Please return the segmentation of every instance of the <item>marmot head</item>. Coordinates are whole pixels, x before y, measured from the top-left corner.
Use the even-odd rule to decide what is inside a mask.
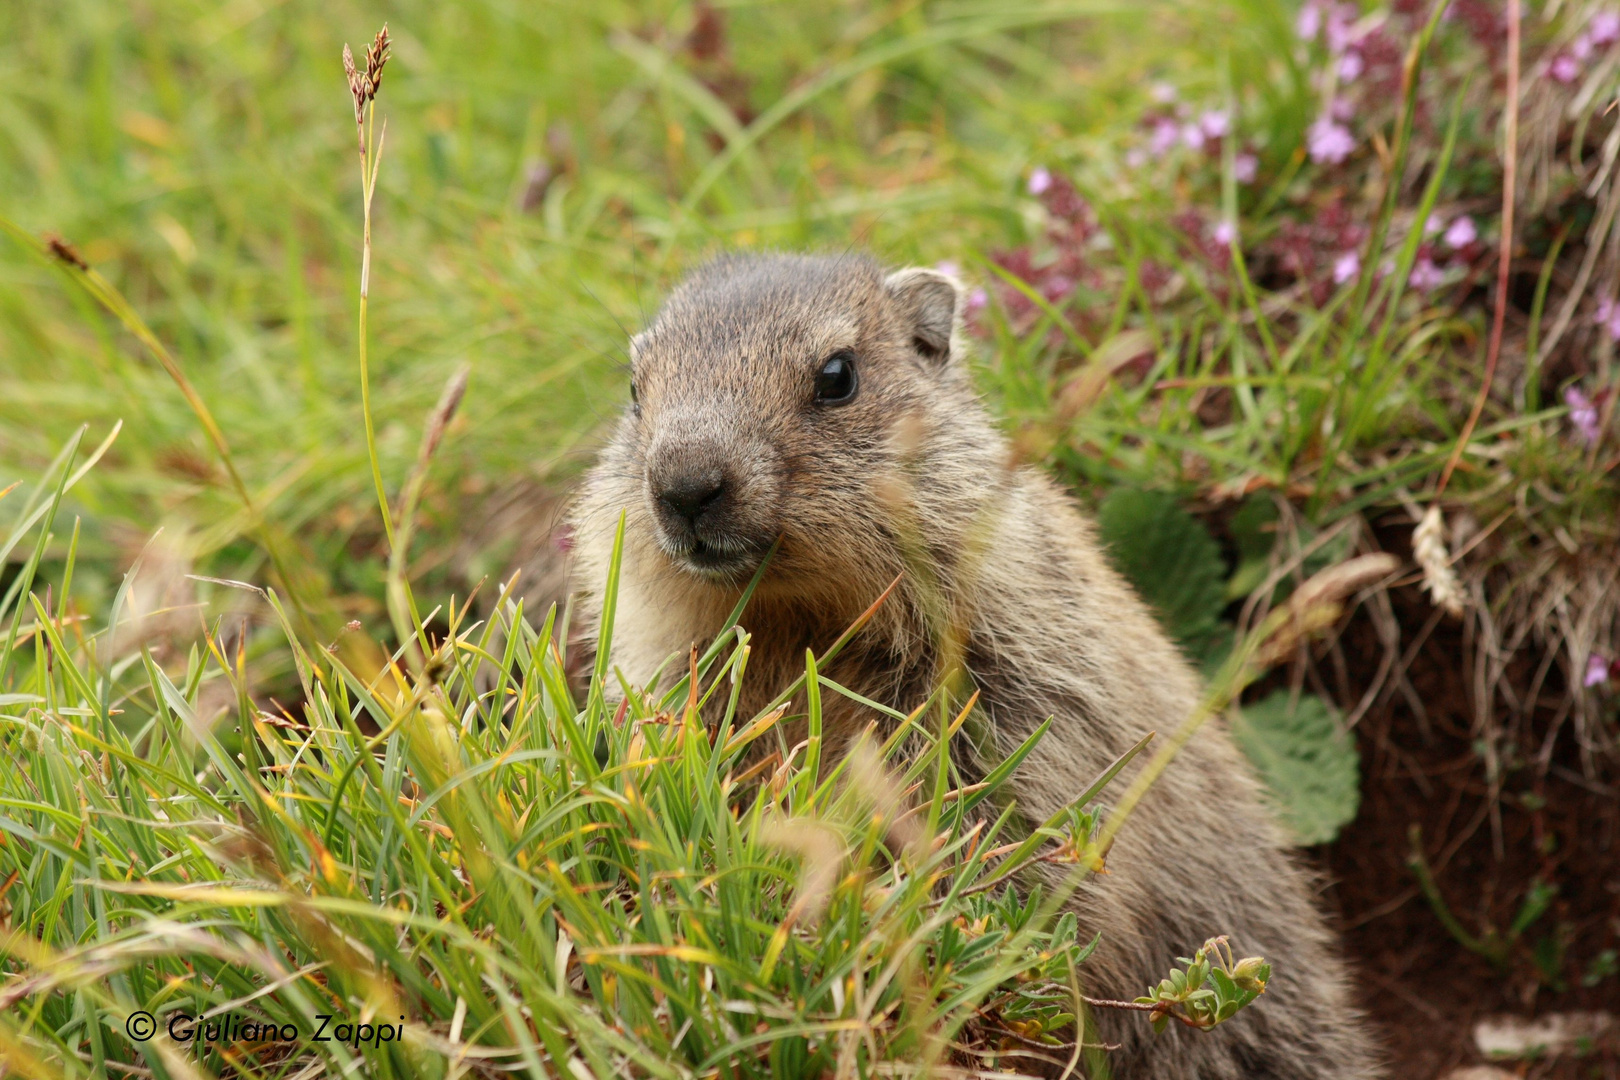
[[[767,581],[853,585],[894,570],[897,540],[891,493],[900,471],[928,473],[927,448],[943,425],[978,429],[973,418],[984,416],[961,363],[959,284],[940,271],[912,268],[886,274],[869,258],[752,254],[719,258],[684,280],[631,347],[631,403],[588,489],[585,511],[626,511],[627,548],[636,554],[660,555],[674,573],[727,586],[747,580],[772,542],[782,538]]]

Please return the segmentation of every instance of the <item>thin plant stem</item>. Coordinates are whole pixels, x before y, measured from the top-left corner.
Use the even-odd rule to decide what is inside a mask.
[[[375,104],[374,100],[367,103],[361,143],[361,156],[363,199],[363,239],[358,322],[358,347],[363,419],[369,462],[385,534],[391,551],[395,544],[394,528],[380,467],[371,402],[369,368],[368,325],[369,275],[372,251],[371,226],[373,197],[386,131],[386,119],[379,131],[375,127]],[[371,147],[373,130],[377,133],[374,153]]]
[[[291,574],[275,536],[240,473],[225,435],[207,404],[178,361],[120,290],[101,273],[87,263],[69,243],[57,237],[37,238],[4,216],[0,216],[0,229],[20,243],[56,263],[73,280],[147,348],[175,384],[209,440],[247,517],[243,530],[253,535],[268,557],[306,629],[314,625],[300,590]]]
[[[1437,498],[1443,493],[1471,438],[1490,393],[1501,349],[1508,298],[1508,283],[1513,247],[1518,129],[1520,64],[1520,0],[1508,0],[1508,63],[1503,151],[1503,185],[1498,265],[1492,327],[1483,379],[1466,423],[1436,485],[1435,494]]]
[[[408,564],[415,517],[432,459],[465,393],[469,366],[463,363],[451,376],[426,424],[417,460],[402,496],[397,537],[391,548],[387,580],[387,597],[390,616],[401,644],[415,638],[425,654],[429,646],[422,634],[415,604],[409,585]]]

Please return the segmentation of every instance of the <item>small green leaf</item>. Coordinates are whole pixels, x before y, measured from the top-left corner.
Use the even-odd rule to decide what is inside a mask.
[[[1230,520],[1229,529],[1238,554],[1238,565],[1226,587],[1226,599],[1233,600],[1246,597],[1264,582],[1270,571],[1271,554],[1276,543],[1276,524],[1278,517],[1276,505],[1268,494],[1258,494],[1248,498]]]
[[[1264,783],[1278,815],[1303,846],[1328,842],[1355,816],[1359,803],[1359,765],[1355,746],[1329,706],[1313,695],[1304,695],[1291,711],[1289,691],[1279,690],[1255,705],[1245,706],[1233,716],[1232,733]]]
[[[1532,880],[1519,910],[1509,928],[1509,938],[1517,938],[1543,915],[1559,892],[1557,885],[1546,882],[1538,876]]]
[[[1225,566],[1219,546],[1206,528],[1169,493],[1121,488],[1109,493],[1096,512],[1099,531],[1117,567],[1155,611],[1169,634],[1196,660],[1223,641],[1220,617],[1226,603]]]

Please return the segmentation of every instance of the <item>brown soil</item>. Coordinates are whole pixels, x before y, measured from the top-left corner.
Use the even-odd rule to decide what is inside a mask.
[[[1481,1062],[1471,1037],[1474,1021],[1491,1013],[1530,1015],[1577,1009],[1620,1011],[1620,976],[1610,975],[1593,987],[1582,986],[1582,977],[1599,951],[1620,946],[1620,769],[1594,779],[1583,776],[1571,738],[1562,735],[1545,775],[1533,763],[1508,770],[1499,799],[1491,800],[1482,759],[1475,750],[1464,643],[1456,624],[1441,624],[1415,659],[1408,675],[1428,715],[1428,732],[1400,695],[1366,715],[1357,728],[1363,774],[1359,817],[1323,853],[1331,882],[1325,897],[1342,914],[1346,947],[1359,976],[1364,1004],[1385,1033],[1395,1079],[1430,1080],[1457,1066]],[[1409,828],[1420,826],[1423,849],[1449,908],[1472,933],[1510,926],[1534,877],[1558,886],[1557,898],[1516,944],[1503,970],[1467,949],[1440,923],[1409,867]],[[1619,1045],[1603,1047],[1581,1058],[1505,1065],[1526,1077],[1617,1079],[1620,1075]],[[1383,653],[1366,616],[1357,616],[1342,640],[1352,692],[1360,693]],[[1412,588],[1392,597],[1402,627],[1420,627],[1431,613],[1426,599]],[[1562,936],[1568,945],[1550,977],[1537,968],[1534,947]],[[1541,694],[1549,712],[1562,687],[1550,686]],[[1537,713],[1531,736],[1540,742],[1547,716]]]

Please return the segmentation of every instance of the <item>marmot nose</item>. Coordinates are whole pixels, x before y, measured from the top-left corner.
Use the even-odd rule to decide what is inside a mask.
[[[704,512],[718,501],[725,491],[724,473],[718,467],[676,475],[667,481],[656,494],[662,509],[694,525]]]

